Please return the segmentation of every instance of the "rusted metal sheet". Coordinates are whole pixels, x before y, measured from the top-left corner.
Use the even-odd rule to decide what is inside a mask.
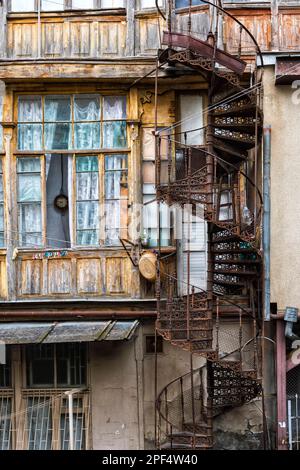
[[[215,58],[216,62],[217,62],[229,69],[239,74],[243,73],[246,67],[246,62],[243,61],[217,48],[215,52],[214,46],[210,45],[209,43],[185,34],[177,33],[173,33],[163,32],[163,38],[162,43],[171,47],[178,47],[187,48],[192,50],[198,53],[202,56],[213,60]]]
[[[295,80],[300,80],[300,57],[294,59],[288,58],[277,58],[276,61],[275,72],[275,76],[276,84],[291,84]]]
[[[127,340],[131,338],[139,324],[137,319],[132,321],[115,321],[81,322],[39,323],[27,323],[23,322],[7,323],[0,324],[0,341],[6,344],[54,343],[81,342]]]

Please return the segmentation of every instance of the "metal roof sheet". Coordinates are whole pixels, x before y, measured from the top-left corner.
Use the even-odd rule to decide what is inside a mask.
[[[34,323],[24,322],[4,323],[0,323],[0,342],[8,344],[54,343],[75,342],[109,341],[122,340],[129,340],[134,333],[139,323],[136,319],[133,321],[96,321],[84,322]]]

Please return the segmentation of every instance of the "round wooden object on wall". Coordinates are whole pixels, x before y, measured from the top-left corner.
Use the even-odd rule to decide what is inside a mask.
[[[141,274],[144,278],[150,282],[154,282],[156,279],[156,269],[157,257],[155,253],[148,251],[150,252],[147,252],[143,253],[139,261],[139,269]],[[161,273],[163,276],[163,270],[162,263],[160,265]]]

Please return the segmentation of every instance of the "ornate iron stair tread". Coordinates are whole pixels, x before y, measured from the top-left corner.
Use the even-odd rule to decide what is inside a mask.
[[[228,275],[247,276],[257,276],[257,271],[248,271],[230,270],[232,271],[226,270],[222,270],[213,268],[211,271],[211,272],[216,273]]]
[[[218,249],[214,248],[213,247],[212,252],[217,254],[222,253],[240,253],[240,254],[244,253],[248,253],[255,254],[254,250],[250,248],[233,248],[229,247],[227,248]]]
[[[215,107],[217,108],[213,109],[212,113],[214,116],[233,115],[238,116],[242,115],[246,112],[253,111],[253,114],[255,117],[256,113],[256,103],[252,102],[247,102],[249,103],[242,105],[238,106],[229,106],[227,109],[219,107],[221,108]]]

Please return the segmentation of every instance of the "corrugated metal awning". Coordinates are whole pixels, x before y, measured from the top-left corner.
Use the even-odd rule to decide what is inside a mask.
[[[7,344],[21,344],[44,343],[86,342],[107,340],[105,341],[125,340],[129,340],[134,333],[139,323],[137,319],[134,321],[96,321],[84,322],[34,323],[24,322],[4,323],[0,323],[0,342]]]

